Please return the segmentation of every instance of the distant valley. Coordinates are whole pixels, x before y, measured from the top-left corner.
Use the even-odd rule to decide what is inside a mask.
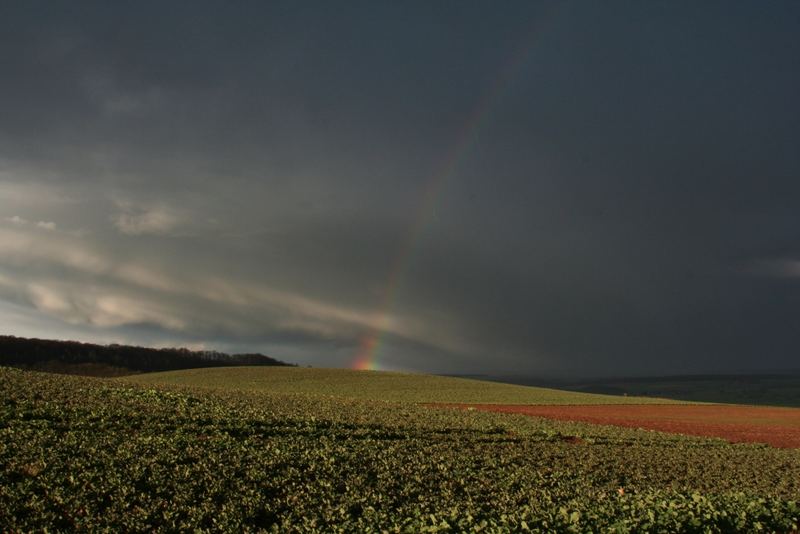
[[[558,388],[578,392],[651,397],[657,397],[699,402],[729,403],[800,407],[800,370],[789,370],[782,373],[746,374],[715,374],[636,377],[615,377],[574,381],[540,379],[533,377],[505,376],[483,376],[479,378],[523,385]]]

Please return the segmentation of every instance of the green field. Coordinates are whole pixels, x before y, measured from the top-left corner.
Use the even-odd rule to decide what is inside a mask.
[[[732,445],[722,441],[482,412],[426,408],[413,403],[332,396],[352,387],[353,373],[339,374],[350,386],[328,383],[323,392],[286,394],[254,385],[250,390],[228,389],[67,376],[0,368],[0,531],[106,531],[433,532],[790,532],[800,524],[800,450],[775,449],[758,445]],[[396,381],[396,377],[364,372],[364,389],[372,379]],[[151,376],[185,384],[175,373]],[[387,396],[413,398],[412,392],[402,390]],[[188,371],[187,382],[202,376]],[[403,377],[401,382],[432,379]]]
[[[246,391],[330,396],[374,400],[421,403],[487,403],[510,404],[632,404],[673,403],[677,401],[648,397],[627,397],[591,394],[443,376],[390,372],[278,367],[239,367],[235,368],[211,368],[141,374],[123,378],[128,382],[144,384],[161,384],[191,386]]]

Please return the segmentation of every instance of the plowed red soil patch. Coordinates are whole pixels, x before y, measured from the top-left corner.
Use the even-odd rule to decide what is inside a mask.
[[[493,405],[467,404],[438,404],[434,406],[466,409],[470,408],[484,411],[521,414],[552,419],[647,429],[679,434],[722,438],[734,443],[739,442],[763,443],[782,448],[800,448],[800,409],[728,405],[613,405],[563,406]]]

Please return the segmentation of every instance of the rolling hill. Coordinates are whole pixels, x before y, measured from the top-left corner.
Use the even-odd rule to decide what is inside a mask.
[[[417,403],[491,403],[516,404],[660,404],[677,402],[671,400],[649,397],[624,397],[575,392],[443,376],[394,372],[282,367],[237,367],[196,369],[136,375],[120,379],[139,384],[166,384],[243,391],[261,391],[275,393],[308,394],[361,399],[412,402]]]
[[[172,372],[112,379],[58,375],[0,367],[0,531],[260,532],[793,532],[800,523],[797,482],[800,469],[799,451],[626,428],[507,414],[419,406],[416,401],[475,399],[534,402],[598,401],[610,398],[437,377],[385,373],[273,368],[227,368]],[[376,397],[401,398],[407,403],[344,397]]]

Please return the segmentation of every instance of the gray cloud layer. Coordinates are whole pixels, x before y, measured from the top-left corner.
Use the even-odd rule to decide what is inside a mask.
[[[139,3],[128,5],[29,2],[0,8],[0,314],[7,333],[154,344],[187,344],[232,350],[255,350],[313,365],[348,365],[363,336],[384,327],[381,361],[388,367],[456,372],[621,374],[795,367],[799,291],[800,105],[800,10],[795,3],[614,4],[568,3],[443,4],[415,3],[286,4]],[[382,315],[383,296],[431,180],[492,87],[500,87],[407,258],[388,315]],[[524,58],[506,82],[497,83],[519,56]]]

